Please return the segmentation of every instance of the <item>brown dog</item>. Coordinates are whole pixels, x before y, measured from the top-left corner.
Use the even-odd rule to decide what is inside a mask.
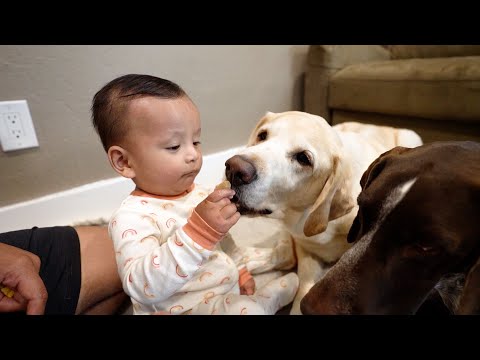
[[[432,290],[437,290],[454,314],[480,314],[480,195],[480,143],[470,142],[437,142],[410,149],[399,146],[383,154],[370,165],[361,178],[362,191],[358,197],[359,210],[348,235],[348,240],[355,243],[301,301],[301,310],[305,314],[414,314]]]

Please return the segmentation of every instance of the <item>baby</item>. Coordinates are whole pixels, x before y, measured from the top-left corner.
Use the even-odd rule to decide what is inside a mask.
[[[134,314],[166,313],[173,314],[273,314],[292,301],[298,287],[298,276],[292,272],[271,281],[255,292],[255,284],[244,260],[256,262],[251,256],[236,256],[235,260],[223,251],[220,244],[240,216],[231,200],[235,193],[230,187],[210,190],[194,182],[202,166],[200,115],[195,105],[181,87],[171,81],[148,75],[129,74],[112,80],[94,95],[92,107],[92,120],[101,140],[111,166],[121,176],[132,179],[136,187],[113,214],[109,224],[109,232],[114,244],[119,274],[125,291],[131,298]],[[262,252],[250,251],[251,255]]]

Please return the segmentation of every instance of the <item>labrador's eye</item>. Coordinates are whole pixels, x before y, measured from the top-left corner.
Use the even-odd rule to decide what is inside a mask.
[[[301,151],[303,152],[299,152],[294,155],[294,158],[300,165],[305,166],[312,166],[312,162],[309,155],[306,151]]]
[[[257,141],[263,141],[267,139],[267,135],[268,135],[267,131],[263,130],[265,131],[261,131],[257,136]]]

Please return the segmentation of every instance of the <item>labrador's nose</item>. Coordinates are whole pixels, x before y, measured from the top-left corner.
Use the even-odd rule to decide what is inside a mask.
[[[249,161],[243,157],[239,155],[235,155],[226,161],[225,165],[226,167],[225,173],[227,178],[233,186],[239,186],[249,184],[257,178],[257,174],[255,166]]]

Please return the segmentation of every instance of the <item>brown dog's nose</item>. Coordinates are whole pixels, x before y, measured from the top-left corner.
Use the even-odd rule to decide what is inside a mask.
[[[300,305],[301,313],[304,315],[315,315],[315,312],[313,307],[312,307],[310,302],[308,302],[304,297],[301,301]]]
[[[243,185],[248,184],[255,180],[257,176],[256,169],[253,164],[244,158],[238,155],[235,155],[226,161],[225,165],[226,167],[225,173],[227,178],[233,186],[239,186]]]
[[[313,303],[303,298],[301,301],[300,305],[301,313],[304,315],[332,315],[336,314],[336,313],[333,307],[325,306],[319,303]]]
[[[338,303],[333,300],[327,292],[322,289],[319,289],[319,284],[317,283],[310,290],[302,299],[300,303],[300,309],[303,315],[331,315],[340,314],[343,312],[340,310],[341,306],[337,307]],[[342,302],[338,299],[337,299],[340,303]]]

